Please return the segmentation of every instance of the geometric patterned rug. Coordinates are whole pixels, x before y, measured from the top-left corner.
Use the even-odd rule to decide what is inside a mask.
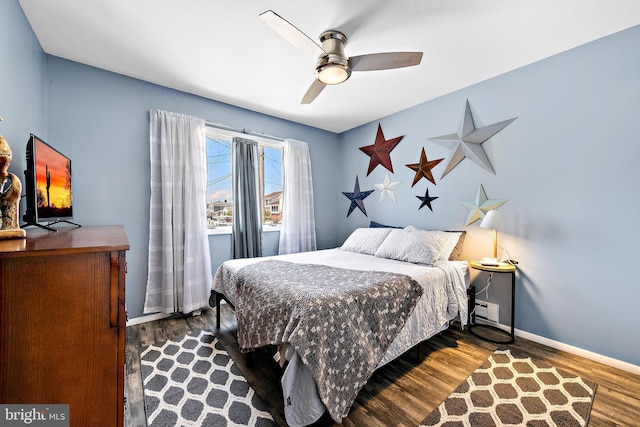
[[[423,420],[420,426],[496,426],[511,425],[534,426],[587,426],[597,384],[525,356],[514,355],[508,350],[498,350],[463,382],[454,392]]]
[[[268,410],[250,386],[235,363],[217,339],[214,334],[208,331],[197,331],[192,334],[177,338],[158,345],[151,345],[141,351],[140,355],[147,421],[148,426],[168,427],[181,426],[275,426],[276,424]]]

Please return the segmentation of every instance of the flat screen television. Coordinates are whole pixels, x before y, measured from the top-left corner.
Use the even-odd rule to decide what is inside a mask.
[[[73,217],[72,180],[71,160],[37,136],[31,134],[27,143],[26,154],[25,187],[26,207],[23,219],[27,225],[33,225],[52,230],[49,226],[61,222],[66,222],[77,226],[79,225],[70,221]]]

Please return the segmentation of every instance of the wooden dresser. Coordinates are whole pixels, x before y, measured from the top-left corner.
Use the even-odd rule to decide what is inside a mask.
[[[126,251],[130,248],[123,226],[62,228],[57,232],[36,229],[27,231],[27,239],[0,240],[0,403],[31,404],[69,404],[70,426],[123,426],[124,400],[124,353],[126,324],[125,289]]]

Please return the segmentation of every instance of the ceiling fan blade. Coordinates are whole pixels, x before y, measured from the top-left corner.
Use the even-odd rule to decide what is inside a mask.
[[[390,52],[388,53],[383,53],[369,54],[350,57],[349,62],[353,71],[363,71],[382,70],[406,67],[412,66],[420,64],[423,54],[422,52]]]
[[[318,44],[297,28],[286,20],[271,10],[267,10],[258,16],[275,31],[297,48],[304,52],[314,56],[316,58],[325,52]]]
[[[322,92],[326,85],[318,80],[314,80],[302,99],[301,104],[309,104]]]

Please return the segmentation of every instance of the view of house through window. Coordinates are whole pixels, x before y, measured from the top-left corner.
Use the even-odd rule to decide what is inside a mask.
[[[207,137],[207,161],[208,167],[207,190],[207,227],[211,233],[231,233],[232,217],[233,211],[231,147],[233,137],[217,132],[212,128],[208,128]],[[278,143],[270,144],[258,141],[258,175],[263,227],[265,231],[278,229],[281,221],[282,193],[282,148]]]

